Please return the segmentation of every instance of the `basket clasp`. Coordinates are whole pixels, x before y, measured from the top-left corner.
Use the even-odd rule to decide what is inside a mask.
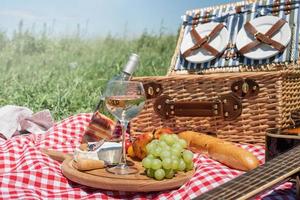
[[[179,117],[222,117],[225,121],[233,120],[240,116],[242,111],[242,105],[241,100],[232,93],[223,95],[218,98],[211,101],[181,101],[177,102],[172,100],[172,98],[166,95],[161,96],[156,99],[154,103],[154,111],[161,117],[165,119],[171,118],[176,116]]]
[[[232,83],[231,88],[232,92],[238,96],[238,97],[243,98],[250,98],[258,95],[259,91],[259,86],[255,80],[246,78],[248,79],[243,79],[236,81]]]

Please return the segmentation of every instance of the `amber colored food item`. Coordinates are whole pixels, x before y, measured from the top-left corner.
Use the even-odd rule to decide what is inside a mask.
[[[213,159],[218,161],[223,164],[235,169],[246,171],[256,168],[259,164],[258,159],[250,152],[244,149],[237,146],[233,143],[222,140],[215,137],[196,132],[190,131],[186,131],[178,134],[179,137],[186,140],[189,146],[193,150],[197,150],[203,152],[208,152],[208,155]]]
[[[153,134],[151,133],[145,133],[140,135],[139,135],[135,141],[134,141],[132,145],[135,156],[136,157],[141,160],[147,155],[146,146],[149,142],[151,142],[153,138]]]
[[[129,157],[134,158],[135,156],[134,149],[133,151],[133,147],[131,144],[128,148],[127,153]]]
[[[208,153],[211,158],[220,162],[229,167],[240,170],[244,171],[248,171],[258,167],[259,163],[258,159],[250,152],[233,144],[229,143],[211,143],[208,147]]]
[[[77,169],[82,171],[89,170],[104,168],[105,166],[105,162],[101,160],[84,159],[77,159],[76,163],[75,161],[74,163],[74,167]]]
[[[178,136],[183,139],[185,139],[191,149],[195,149],[198,152],[207,152],[208,150],[208,145],[212,143],[224,143],[225,141],[209,135],[197,132],[189,131],[185,131],[180,133],[179,132]]]

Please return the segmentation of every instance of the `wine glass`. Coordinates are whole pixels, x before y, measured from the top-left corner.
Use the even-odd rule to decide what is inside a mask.
[[[112,173],[121,175],[132,174],[139,172],[135,167],[127,165],[126,160],[125,139],[125,135],[128,124],[131,119],[137,116],[142,109],[144,105],[146,99],[144,90],[142,82],[130,81],[110,81],[107,86],[105,93],[105,104],[109,112],[120,121],[121,126],[122,130],[122,159],[118,165],[107,169],[107,171]]]

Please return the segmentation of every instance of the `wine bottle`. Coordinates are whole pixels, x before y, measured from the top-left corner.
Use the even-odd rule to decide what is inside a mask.
[[[108,83],[112,81],[127,81],[131,79],[134,72],[137,68],[139,63],[139,56],[136,54],[131,54],[128,61],[127,62],[124,66],[121,72],[117,75],[112,77],[108,82]],[[104,105],[103,105],[105,98],[105,89],[100,97],[99,101],[97,105],[94,113],[99,112],[101,112],[100,113],[104,111]],[[122,133],[121,130],[120,122],[118,121],[116,121],[116,125],[114,131],[110,134],[112,134],[112,138],[116,139],[120,137]],[[130,124],[128,124],[127,131],[128,134],[130,131]],[[100,108],[103,108],[102,111],[100,111]]]
[[[139,56],[136,54],[131,54],[127,63],[123,68],[123,69],[120,74],[117,75],[113,77],[109,80],[109,82],[112,81],[118,81],[118,80],[122,81],[127,81],[131,79],[132,75],[136,69],[139,63]]]
[[[128,61],[126,65],[125,65],[120,73],[112,77],[108,82],[108,83],[112,81],[119,81],[117,80],[123,81],[127,81],[131,79],[134,72],[138,66],[139,62],[139,56],[136,54],[132,53],[130,56]],[[100,97],[99,103],[98,103],[96,107],[95,112],[99,110],[100,106],[102,103],[105,97],[105,89],[103,93]]]

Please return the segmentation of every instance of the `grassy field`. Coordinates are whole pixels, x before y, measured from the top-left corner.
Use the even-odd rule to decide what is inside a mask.
[[[46,35],[35,36],[27,32],[17,32],[12,38],[8,38],[5,33],[0,33],[0,81],[1,85],[0,90],[0,106],[9,104],[25,106],[35,111],[46,109],[50,110],[55,120],[59,120],[74,114],[84,112],[92,112],[98,101],[99,96],[108,79],[115,74],[119,72],[123,65],[127,60],[130,53],[135,52],[140,55],[141,63],[134,76],[153,75],[162,75],[166,74],[176,43],[176,36],[172,35],[156,35],[144,34],[140,37],[136,39],[128,39],[116,38],[108,36],[101,39],[83,39],[79,37],[51,38]]]

